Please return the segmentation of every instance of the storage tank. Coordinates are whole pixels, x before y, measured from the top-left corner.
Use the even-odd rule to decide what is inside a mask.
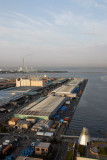
[[[65,117],[64,120],[65,121],[69,121],[69,117]]]

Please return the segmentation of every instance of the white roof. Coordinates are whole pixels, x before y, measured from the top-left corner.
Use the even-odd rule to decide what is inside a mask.
[[[59,109],[59,105],[61,105],[65,102],[66,98],[64,97],[54,96],[50,96],[38,104],[34,106],[34,107],[30,109],[30,111],[34,111],[49,112],[53,112],[53,110],[54,110],[58,107]]]
[[[68,98],[64,97],[54,96],[50,96],[48,97],[42,101],[40,103],[36,104],[30,108],[28,107],[27,111],[26,109],[24,110],[19,111],[18,114],[27,115],[42,116],[47,116],[49,117],[51,113],[52,115],[56,113],[56,112],[59,108],[60,107],[61,107],[66,100]]]
[[[69,85],[71,86],[65,85],[61,87],[56,90],[52,91],[54,92],[58,94],[58,93],[61,94],[71,94],[75,88],[77,86],[73,85],[74,86]]]
[[[50,144],[51,143],[40,142],[39,145],[38,143],[36,147],[43,148],[49,148]]]

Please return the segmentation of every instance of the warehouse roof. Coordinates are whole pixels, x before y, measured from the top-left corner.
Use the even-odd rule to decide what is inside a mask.
[[[14,117],[8,121],[12,121],[15,122],[19,120],[19,118],[15,117]]]
[[[59,108],[60,107],[61,107],[66,100],[66,99],[65,97],[53,96],[49,96],[49,97],[45,99],[39,103],[34,105],[34,106],[23,109],[16,114],[27,115],[31,116],[29,115],[38,116],[44,116],[49,117],[51,113],[52,114],[55,114],[56,112]]]
[[[20,92],[28,92],[32,90],[36,90],[35,91],[41,88],[41,87],[27,86],[22,86],[20,87],[13,87],[5,89],[2,91],[7,91]]]
[[[50,113],[49,114],[54,111],[58,109],[56,108],[59,108],[59,105],[61,105],[65,102],[66,98],[64,97],[54,96],[50,96],[44,100],[36,105],[28,111],[37,111],[42,113],[43,111],[45,115],[45,113],[46,113]]]
[[[61,87],[53,91],[53,92],[58,93],[72,93],[76,86],[75,85],[71,86],[70,86],[65,85]]]
[[[40,143],[36,145],[36,147],[41,148],[49,148],[50,144],[51,143],[40,142]]]
[[[30,122],[23,120],[18,120],[18,122],[16,123],[21,124],[30,124]]]
[[[40,102],[46,98],[47,97],[40,97],[39,99],[30,104],[19,111],[18,112],[18,113],[22,113],[23,111],[27,111],[33,107]]]
[[[9,98],[9,100],[15,100],[20,98],[23,97],[23,93],[22,92],[18,92],[6,91],[2,91],[1,89],[0,93],[0,97]]]

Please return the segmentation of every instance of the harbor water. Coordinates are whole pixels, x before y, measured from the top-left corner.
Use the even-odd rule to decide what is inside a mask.
[[[66,132],[67,135],[72,135],[73,129],[75,133],[75,135],[79,135],[83,127],[87,127],[89,130],[92,137],[98,136],[99,137],[105,137],[105,133],[107,133],[107,72],[106,68],[104,73],[104,70],[95,69],[94,72],[90,72],[90,70],[81,70],[77,69],[71,70],[69,68],[69,73],[48,73],[47,76],[56,77],[82,77],[88,79],[88,82],[81,98],[74,114],[68,128]],[[0,74],[0,78],[7,77],[18,77],[21,75],[13,74]],[[29,74],[25,74],[23,75],[27,75]],[[43,75],[45,74],[41,74],[39,75]]]

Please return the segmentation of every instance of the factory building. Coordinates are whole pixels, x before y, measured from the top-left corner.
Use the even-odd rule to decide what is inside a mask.
[[[46,98],[39,103],[36,104],[31,107],[32,106],[28,107],[25,107],[25,109],[23,109],[17,113],[16,112],[15,117],[18,117],[24,119],[28,117],[35,117],[39,119],[48,119],[54,115],[57,111],[64,103],[67,99],[68,98],[57,96],[50,96]]]
[[[45,81],[46,80],[37,78],[33,79],[35,78],[30,79],[24,78],[17,78],[16,81],[16,87],[27,86],[34,86],[45,87],[46,85]]]

